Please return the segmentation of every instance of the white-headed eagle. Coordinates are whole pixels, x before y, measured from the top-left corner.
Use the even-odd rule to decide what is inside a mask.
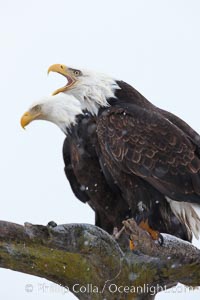
[[[124,217],[134,217],[143,228],[148,228],[155,238],[154,231],[164,232],[175,235],[183,239],[191,241],[193,233],[197,238],[200,230],[200,220],[192,204],[200,205],[200,136],[191,127],[178,117],[153,105],[131,86],[126,83],[103,74],[82,70],[73,69],[60,64],[50,66],[49,71],[57,72],[67,77],[67,85],[55,91],[53,95],[36,102],[31,107],[22,117],[20,124],[24,127],[34,120],[41,119],[53,122],[67,135],[63,149],[65,165],[65,171],[75,195],[83,202],[88,202],[95,210],[100,222],[95,223],[110,233],[115,226],[119,227]]]

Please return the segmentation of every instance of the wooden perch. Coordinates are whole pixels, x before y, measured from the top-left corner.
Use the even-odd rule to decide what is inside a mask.
[[[153,299],[157,292],[175,285],[179,282],[191,286],[200,286],[200,251],[189,243],[181,240],[169,235],[163,234],[163,238],[164,242],[162,246],[152,240],[150,236],[136,225],[132,219],[124,222],[125,229],[132,239],[137,242],[137,251],[129,252],[127,243],[127,252],[123,252],[117,242],[107,233],[99,228],[92,225],[82,224],[69,224],[56,226],[54,227],[50,226],[34,225],[27,223],[23,226],[5,221],[0,221],[0,267],[9,269],[45,278],[63,286],[70,290],[78,299],[100,299],[114,300],[133,299]],[[80,292],[81,287],[86,288],[86,292]]]

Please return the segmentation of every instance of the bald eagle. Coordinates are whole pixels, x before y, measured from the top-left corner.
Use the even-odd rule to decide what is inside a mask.
[[[125,203],[118,190],[117,187],[111,189],[104,177],[94,145],[96,144],[97,137],[96,132],[96,123],[94,118],[88,111],[83,114],[79,102],[73,97],[61,93],[58,95],[45,97],[32,104],[29,110],[25,113],[21,119],[21,124],[23,128],[29,124],[32,120],[47,120],[52,122],[59,126],[66,134],[63,146],[63,157],[65,166],[64,170],[73,192],[78,199],[84,203],[88,203],[95,213],[95,225],[103,229],[112,235],[114,227],[121,228],[123,220],[131,216],[129,207],[127,203]],[[56,109],[62,104],[66,103],[67,105],[63,111],[63,112]],[[77,120],[73,121],[73,120],[75,115]]]
[[[54,92],[54,96],[35,103],[22,117],[21,122],[23,127],[33,120],[44,119],[52,122],[59,126],[67,135],[71,135],[72,140],[66,144],[67,154],[75,138],[74,128],[80,130],[82,125],[78,121],[81,114],[83,119],[85,110],[89,113],[89,118],[95,122],[96,129],[94,134],[95,138],[92,144],[95,149],[95,158],[98,162],[98,172],[103,171],[103,177],[113,194],[117,189],[121,202],[130,209],[132,215],[139,223],[158,231],[173,234],[187,240],[191,241],[192,233],[198,238],[200,227],[200,220],[191,203],[200,204],[200,137],[193,129],[178,117],[153,105],[131,86],[124,82],[117,80],[105,75],[87,71],[81,71],[57,64],[50,67],[49,71],[57,72],[65,76],[68,81],[66,85]],[[80,137],[90,138],[90,134],[81,132]],[[77,179],[78,172],[73,173]],[[114,209],[117,202],[113,201]],[[87,173],[88,166],[84,169]],[[92,186],[88,184],[88,190]]]

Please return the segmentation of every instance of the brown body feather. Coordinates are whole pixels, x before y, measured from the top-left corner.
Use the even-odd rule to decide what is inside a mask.
[[[188,234],[185,226],[181,224],[171,210],[169,205],[164,196],[150,185],[137,176],[127,174],[118,169],[117,165],[112,163],[106,153],[102,154],[97,138],[96,127],[96,119],[90,115],[86,114],[78,117],[77,125],[72,128],[65,141],[63,148],[63,153],[65,164],[65,172],[73,191],[79,200],[86,202],[92,207],[95,212],[96,218],[96,225],[111,233],[114,227],[121,228],[123,219],[130,217],[134,217],[138,222],[148,217],[150,225],[156,230],[172,234],[186,240],[191,240],[191,235]],[[142,208],[136,205],[142,200],[144,200]],[[116,153],[119,158],[127,153]],[[113,171],[119,180],[115,180],[112,175]],[[121,145],[118,145],[116,152],[121,151]],[[151,157],[152,153],[148,151],[147,156]],[[110,136],[113,134],[111,129]],[[109,170],[111,167],[111,173]]]
[[[161,193],[177,201],[183,201],[195,203],[200,203],[200,195],[199,191],[200,181],[200,160],[196,152],[196,147],[181,130],[167,119],[157,112],[147,110],[138,106],[129,104],[128,109],[124,103],[124,108],[115,106],[104,111],[102,115],[98,118],[97,129],[98,139],[101,145],[102,152],[108,154],[104,157],[109,159],[105,163],[116,164],[120,170],[128,174],[132,173],[148,182]],[[110,171],[112,172],[112,164]]]

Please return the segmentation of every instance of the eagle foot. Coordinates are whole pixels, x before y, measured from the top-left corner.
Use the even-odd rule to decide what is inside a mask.
[[[153,240],[159,241],[158,242],[161,246],[163,243],[163,238],[161,234],[157,231],[151,228],[148,223],[148,219],[144,220],[146,221],[142,221],[139,223],[139,227],[143,229],[144,230],[149,233]]]
[[[130,239],[129,240],[129,248],[132,252],[133,251],[135,250],[135,246],[133,241]]]

